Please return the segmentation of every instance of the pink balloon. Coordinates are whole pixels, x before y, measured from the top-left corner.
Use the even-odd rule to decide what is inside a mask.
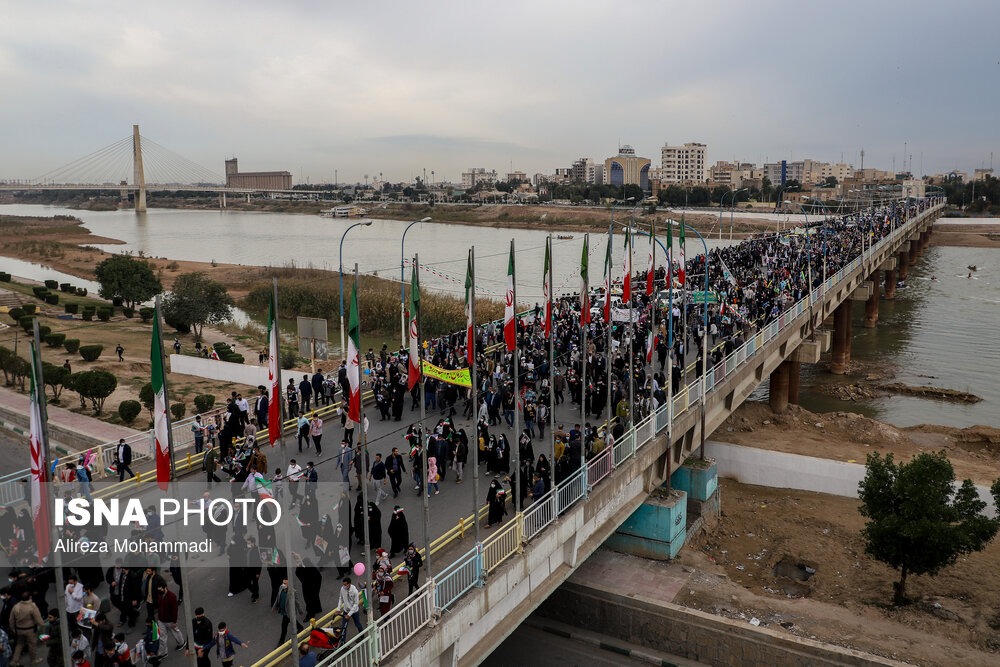
[[[365,564],[359,562],[354,565],[354,575],[361,577],[365,572]]]

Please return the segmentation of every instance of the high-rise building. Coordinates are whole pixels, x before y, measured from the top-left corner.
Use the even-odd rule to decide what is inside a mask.
[[[496,182],[498,177],[496,170],[487,171],[485,168],[472,168],[462,173],[462,185],[463,189],[469,189],[473,188],[480,183],[492,184]]]
[[[226,188],[261,190],[290,190],[292,186],[292,177],[289,171],[249,172],[239,172],[237,158],[225,160]]]
[[[704,181],[706,176],[705,158],[706,144],[690,142],[680,146],[663,146],[661,150],[661,179],[668,183],[699,183]]]
[[[604,166],[604,174],[605,182],[611,185],[625,185],[634,184],[645,190],[649,190],[649,173],[651,162],[648,158],[637,157],[633,148],[627,144],[620,148],[617,156],[606,159]]]

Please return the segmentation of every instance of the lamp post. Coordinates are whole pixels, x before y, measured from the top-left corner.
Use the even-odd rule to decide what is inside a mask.
[[[404,273],[405,249],[405,237],[407,232],[413,225],[425,222],[430,221],[430,216],[423,219],[411,222],[404,228],[401,241],[401,259],[400,263],[401,281],[401,346],[406,346],[406,327],[405,304],[405,277]],[[432,177],[434,172],[432,171]]]
[[[810,316],[810,335],[812,336],[814,332],[813,303],[813,291],[811,246],[811,239],[810,230],[808,222],[808,216],[803,206],[799,203],[786,200],[782,204],[798,205],[806,220],[805,224],[807,244],[807,265],[809,289],[808,293]]]
[[[830,216],[827,208],[823,202],[817,198],[811,197],[802,197],[815,202],[819,204],[824,212],[824,218],[822,227],[823,237],[822,247],[823,255],[823,284],[825,289],[825,287],[827,276],[827,262],[826,239],[827,235],[826,228],[827,218]],[[863,242],[862,255],[864,255],[864,237],[862,237]]]
[[[612,322],[607,322],[606,360],[607,370],[607,406],[608,412],[606,424],[608,432],[610,432],[612,415],[611,392],[612,344]],[[613,245],[614,213],[619,202],[615,201],[612,206],[612,211],[611,220],[608,230],[608,242],[613,254]],[[611,281],[610,272],[611,268],[609,265],[608,288],[609,294],[605,295],[605,299],[610,301]],[[622,203],[635,201],[635,196],[625,199]],[[585,391],[586,387],[582,390]]]
[[[347,227],[342,235],[339,246],[339,286],[340,308],[340,352],[342,359],[344,354],[345,346],[344,313],[343,282],[343,248],[344,240],[348,232],[355,227],[362,226],[370,226],[373,222],[369,220],[355,223]]]
[[[731,210],[730,229],[729,240],[732,241],[733,239],[733,219],[735,207],[735,203],[736,197],[740,192],[747,190],[747,188],[741,188],[733,192],[731,203]],[[720,238],[721,236],[721,227],[720,229]]]

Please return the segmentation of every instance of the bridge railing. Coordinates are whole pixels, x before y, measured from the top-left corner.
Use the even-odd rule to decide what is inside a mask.
[[[330,667],[352,667],[363,664],[374,664],[388,655],[429,622],[435,610],[429,606],[432,598],[438,608],[450,606],[491,572],[535,538],[563,512],[586,495],[589,490],[610,476],[606,461],[616,467],[630,458],[667,428],[670,406],[663,404],[651,415],[626,432],[613,447],[605,450],[524,511],[515,513],[512,520],[430,581],[401,607],[374,622],[375,631],[367,630],[356,637],[338,652],[322,660],[317,664]],[[685,386],[673,399],[673,417],[682,414],[705,398],[703,391],[722,386],[738,367],[754,357],[785,328],[798,325],[799,318],[808,310],[810,297],[802,299],[785,310],[781,319],[769,324],[711,369],[704,383],[699,378]],[[828,279],[824,290],[831,289],[861,265],[863,258],[859,257]],[[874,254],[887,243],[895,242],[905,230],[900,228],[875,245],[869,253]],[[272,655],[288,655],[291,645],[287,643]],[[256,663],[255,667],[273,666],[282,663],[271,660]],[[428,591],[439,585],[443,588],[432,595]],[[924,213],[934,212],[935,206]]]

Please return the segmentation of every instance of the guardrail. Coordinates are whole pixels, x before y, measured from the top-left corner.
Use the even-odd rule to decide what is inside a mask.
[[[488,537],[436,576],[432,576],[422,589],[400,607],[372,623],[343,648],[317,663],[326,667],[354,667],[363,664],[377,664],[430,622],[436,610],[428,607],[435,585],[443,588],[432,595],[438,609],[452,605],[466,592],[477,586],[492,571],[534,539],[563,512],[588,494],[591,489],[611,474],[604,473],[605,459],[617,467],[629,459],[666,429],[671,406],[664,404],[653,413],[628,430],[613,447],[598,455],[540,499],[521,512],[516,512],[512,521]],[[808,311],[809,299],[815,299],[817,294],[810,294],[781,313],[779,318],[771,323],[710,370],[705,382],[699,378],[685,386],[673,400],[674,418],[705,398],[704,392],[724,384],[735,369],[754,357],[766,344],[786,328],[799,325],[799,319]],[[866,257],[860,256],[828,278],[819,293],[826,293],[860,266]],[[464,535],[473,518],[469,516],[432,544],[432,553]],[[287,642],[257,663],[253,667],[274,667],[286,661],[293,643]],[[885,237],[865,254],[870,256],[909,231],[905,226]],[[939,204],[924,211],[910,222],[941,209]],[[309,636],[306,630],[298,634],[300,642]],[[318,622],[332,618],[333,611]],[[481,509],[477,514],[480,521],[483,513]]]

